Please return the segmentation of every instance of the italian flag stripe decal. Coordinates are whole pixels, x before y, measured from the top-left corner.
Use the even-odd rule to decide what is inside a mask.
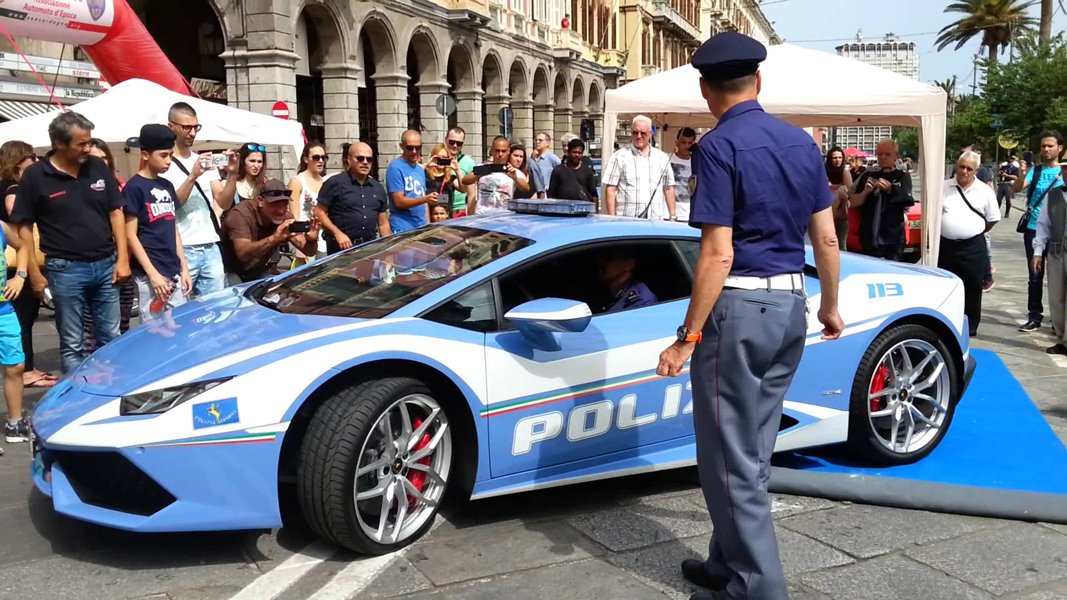
[[[225,445],[268,442],[274,441],[277,437],[277,433],[267,433],[265,434],[246,434],[222,438],[165,443],[155,445],[152,447],[175,447],[194,446]]]
[[[607,392],[635,385],[651,382],[662,378],[653,371],[646,371],[622,377],[592,383],[576,388],[569,388],[565,391],[556,391],[541,395],[518,400],[506,401],[484,409],[480,413],[481,417],[486,418],[566,400],[579,398],[599,393]],[[690,369],[686,368],[678,375],[680,377],[688,374]]]

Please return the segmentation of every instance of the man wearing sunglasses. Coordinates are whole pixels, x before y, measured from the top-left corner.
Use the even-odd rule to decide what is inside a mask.
[[[332,254],[391,233],[389,221],[387,195],[383,186],[370,175],[373,159],[372,149],[367,143],[355,142],[348,147],[346,158],[346,172],[331,177],[324,182],[320,190],[314,210],[315,217],[325,232],[327,254]]]
[[[425,188],[426,177],[424,168],[420,163],[422,148],[421,134],[414,130],[407,130],[402,134],[401,143],[402,155],[389,163],[386,173],[386,187],[389,194],[389,205],[390,211],[389,222],[391,230],[397,233],[425,225],[429,220],[428,205],[436,203],[440,195],[435,191],[428,192]]]
[[[170,168],[160,175],[174,185],[178,201],[177,223],[183,246],[183,251],[193,285],[193,296],[205,295],[223,288],[225,278],[222,256],[218,245],[220,238],[216,206],[219,211],[232,208],[238,179],[239,155],[228,150],[229,162],[226,168],[227,178],[223,183],[217,169],[212,167],[211,153],[195,154],[192,149],[201,128],[194,108],[183,101],[173,104],[168,114],[168,126],[175,134],[176,139]]]
[[[473,170],[476,165],[474,159],[462,152],[465,141],[465,130],[460,127],[454,127],[447,132],[446,139],[446,147],[451,158],[456,159],[459,167],[459,178],[462,178]],[[451,214],[455,217],[465,216],[468,195],[473,196],[477,194],[476,185],[463,185],[456,189],[453,194]]]

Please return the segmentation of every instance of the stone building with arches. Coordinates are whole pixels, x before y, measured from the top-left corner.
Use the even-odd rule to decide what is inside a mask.
[[[324,139],[331,154],[338,156],[341,144],[358,138],[369,142],[380,155],[379,166],[399,154],[400,134],[409,127],[421,130],[426,147],[443,140],[448,127],[461,126],[468,132],[465,152],[481,160],[488,142],[502,132],[501,109],[510,108],[509,137],[531,146],[536,131],[550,131],[555,139],[568,132],[578,133],[582,119],[593,119],[595,136],[599,135],[605,89],[617,86],[624,70],[596,58],[599,52],[585,36],[561,25],[570,8],[564,0],[375,0],[129,0],[133,8],[181,72],[195,83],[217,81],[229,105],[267,114],[278,99],[287,102],[311,139]]]

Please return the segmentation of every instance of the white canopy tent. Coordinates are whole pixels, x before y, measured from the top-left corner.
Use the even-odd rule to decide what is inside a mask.
[[[304,142],[301,124],[297,121],[285,120],[176,93],[150,81],[134,79],[117,84],[99,96],[77,104],[71,108],[94,123],[93,136],[102,139],[110,145],[116,159],[118,169],[126,176],[137,170],[138,152],[123,152],[126,139],[139,135],[140,127],[147,123],[167,124],[169,107],[177,102],[185,102],[193,106],[203,127],[197,136],[196,150],[234,148],[244,142],[253,142],[292,151],[290,161],[295,161],[302,151]],[[0,124],[0,140],[21,140],[39,149],[47,149],[51,146],[48,134],[48,126],[58,113],[54,111]]]
[[[783,44],[769,47],[767,60],[761,64],[762,86],[759,101],[768,112],[800,127],[886,125],[914,127],[919,131],[923,221],[923,263],[936,264],[939,242],[942,186],[944,167],[947,96],[943,90],[875,66],[827,53]],[[688,65],[629,83],[606,93],[603,137],[606,146],[615,139],[619,115],[648,115],[663,131],[674,131],[681,127],[713,127],[716,122],[700,92],[698,71]]]

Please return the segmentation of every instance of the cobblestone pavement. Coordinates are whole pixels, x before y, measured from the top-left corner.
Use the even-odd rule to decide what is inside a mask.
[[[684,558],[704,556],[711,527],[692,469],[460,504],[451,508],[432,533],[397,556],[368,559],[329,549],[295,526],[270,533],[136,535],[92,526],[56,516],[47,500],[30,488],[26,447],[8,445],[0,463],[0,522],[5,530],[0,550],[0,599],[35,598],[303,599],[452,598],[476,599],[569,598],[687,598],[693,589],[681,577],[677,567]],[[1067,526],[978,518],[853,504],[806,497],[774,496],[774,511],[782,557],[794,600],[961,599],[1008,598],[1034,600],[1067,599]],[[997,285],[985,298],[984,318],[974,346],[997,351],[1063,440],[1067,440],[1067,360],[1052,359],[1042,351],[1051,343],[1047,325],[1040,333],[1022,334],[1015,330],[1025,318],[1025,268],[1020,240],[1009,218],[993,232]],[[54,327],[48,321],[37,329],[46,367],[57,367]]]

